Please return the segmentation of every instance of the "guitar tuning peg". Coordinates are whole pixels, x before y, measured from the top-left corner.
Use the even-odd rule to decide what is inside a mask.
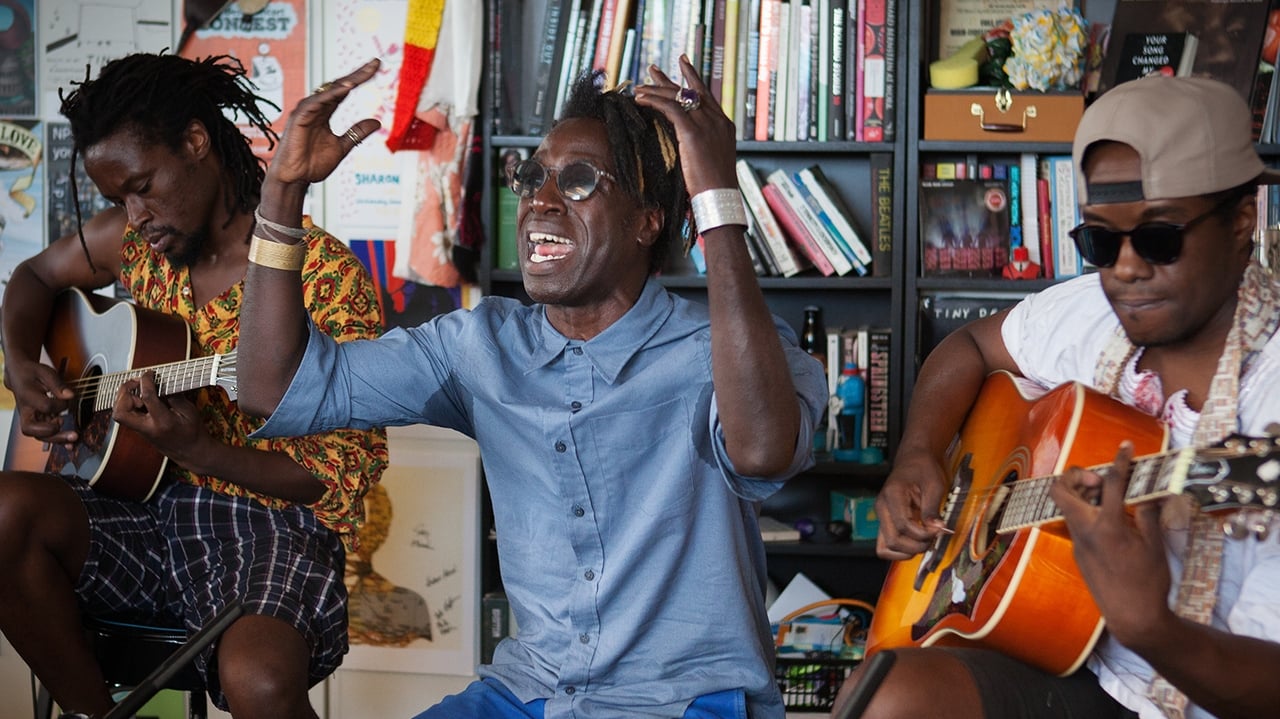
[[[1236,540],[1244,539],[1251,535],[1260,541],[1265,541],[1270,535],[1274,522],[1280,514],[1273,510],[1248,510],[1234,513],[1222,522],[1222,529],[1226,537]]]
[[[1254,536],[1260,541],[1265,541],[1269,536],[1273,522],[1277,516],[1276,512],[1269,510],[1263,510],[1248,513],[1253,515],[1250,525],[1250,529]]]
[[[1222,531],[1227,538],[1235,540],[1243,539],[1248,536],[1249,532],[1243,512],[1236,512],[1225,519],[1222,523]]]

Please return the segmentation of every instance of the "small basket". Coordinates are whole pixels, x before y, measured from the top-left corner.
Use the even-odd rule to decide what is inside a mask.
[[[833,651],[815,650],[799,654],[778,655],[775,666],[775,677],[782,695],[785,708],[789,710],[830,711],[844,681],[861,661],[861,658],[852,658],[833,647]],[[842,648],[861,645],[874,608],[869,603],[850,599],[832,599],[816,602],[798,609],[779,620],[775,645],[781,647],[794,619],[812,615],[817,608],[851,606],[865,611],[854,614],[845,625]]]
[[[789,710],[817,710],[828,712],[833,708],[834,702],[844,681],[861,660],[836,658],[830,652],[813,652],[803,657],[778,657],[775,668],[775,676],[782,695],[785,708]]]

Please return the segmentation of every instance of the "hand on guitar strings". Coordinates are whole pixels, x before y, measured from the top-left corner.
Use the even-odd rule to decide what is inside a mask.
[[[1132,467],[1134,450],[1131,442],[1123,441],[1112,465],[1100,473],[1077,467],[1070,468],[1050,488],[1050,497],[1058,506],[1070,532],[1074,558],[1112,634],[1123,644],[1141,640],[1141,633],[1158,624],[1160,618],[1170,614],[1167,603],[1171,582],[1160,523],[1160,501],[1136,504],[1131,518],[1125,499]]]
[[[162,397],[157,388],[155,372],[149,371],[136,378],[127,380],[118,389],[112,416],[115,421],[145,438],[167,457],[189,468],[183,460],[212,439],[205,429],[196,405],[181,394],[172,394]]]
[[[877,555],[884,559],[897,561],[908,559],[927,550],[939,535],[951,532],[939,513],[948,483],[943,469],[934,458],[926,453],[917,454],[900,452],[892,472],[877,497],[875,506],[880,522],[880,529],[877,539]]]
[[[21,432],[25,435],[49,444],[59,444],[71,448],[80,438],[73,425],[65,419],[76,394],[63,380],[54,367],[39,363],[32,363],[26,367],[13,361],[5,369],[5,384],[15,395]]]

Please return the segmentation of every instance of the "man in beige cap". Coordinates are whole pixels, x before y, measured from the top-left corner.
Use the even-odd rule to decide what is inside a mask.
[[[1231,87],[1207,79],[1151,77],[1116,86],[1086,110],[1076,134],[1073,151],[1084,223],[1070,232],[1082,256],[1098,270],[1063,282],[953,333],[928,357],[917,380],[900,449],[876,506],[882,523],[877,550],[886,559],[907,560],[945,542],[966,540],[963,523],[948,528],[946,452],[993,370],[1010,371],[1027,394],[1075,382],[1095,388],[1150,416],[1157,441],[1163,428],[1171,447],[1212,445],[1234,431],[1257,436],[1280,417],[1280,286],[1255,260],[1256,185],[1280,180],[1263,166],[1250,140],[1250,112]],[[1107,431],[1095,451],[1116,458],[1106,476],[1072,467],[1048,490],[1071,534],[1071,552],[1088,589],[1080,598],[1043,596],[1042,637],[1031,631],[1016,640],[1035,653],[1072,607],[1093,597],[1106,628],[1062,678],[973,641],[975,648],[903,647],[868,705],[865,717],[1275,717],[1280,692],[1280,544],[1252,535],[1223,541],[1221,518],[1202,514],[1180,499],[1136,503],[1127,514],[1124,501],[1134,450],[1126,431]],[[939,581],[942,604],[954,609],[972,588],[957,573]],[[846,683],[834,716],[847,715],[857,678]]]

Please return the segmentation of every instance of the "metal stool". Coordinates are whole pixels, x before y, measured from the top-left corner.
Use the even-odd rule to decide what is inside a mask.
[[[188,719],[206,719],[207,703],[204,682],[191,661],[243,613],[239,602],[232,602],[196,634],[188,636],[185,628],[134,622],[122,619],[86,616],[84,623],[90,646],[112,692],[129,689],[129,694],[101,719],[122,719],[132,716],[161,689],[172,689],[188,693]],[[35,706],[35,719],[51,719],[53,702],[46,688],[40,686]]]

